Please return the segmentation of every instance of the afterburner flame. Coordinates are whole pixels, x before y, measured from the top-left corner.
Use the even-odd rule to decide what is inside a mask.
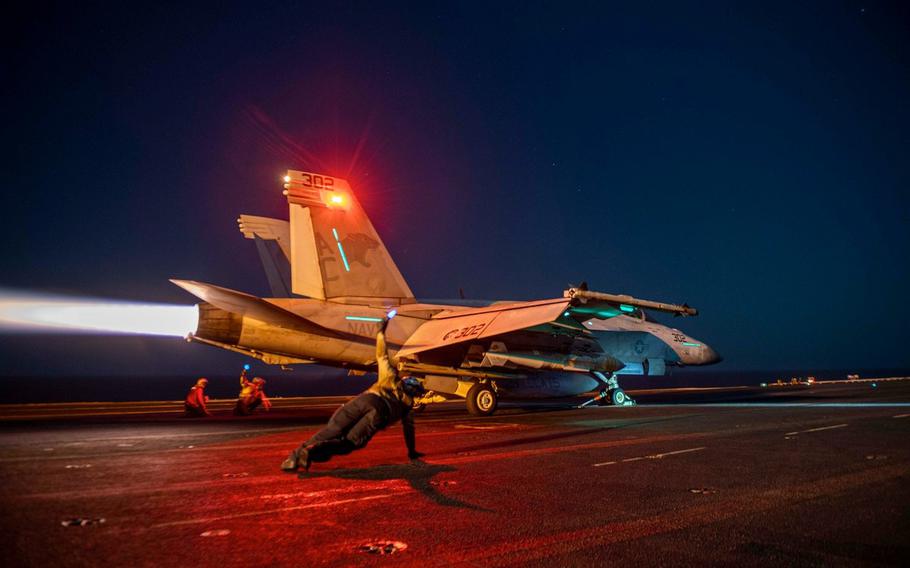
[[[59,297],[6,291],[0,291],[0,332],[35,332],[125,334],[183,337],[195,331],[198,319],[198,310],[196,306],[187,306]]]

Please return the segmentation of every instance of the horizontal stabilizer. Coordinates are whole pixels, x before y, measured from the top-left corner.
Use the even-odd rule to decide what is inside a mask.
[[[205,283],[187,280],[174,279],[170,281],[206,302],[226,311],[282,327],[330,337],[341,337],[338,333],[322,326],[255,296],[241,292]]]

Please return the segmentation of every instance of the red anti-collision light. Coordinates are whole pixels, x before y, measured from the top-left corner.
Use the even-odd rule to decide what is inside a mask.
[[[324,191],[322,197],[323,201],[329,208],[344,209],[348,207],[349,201],[348,196],[342,193],[331,191]]]

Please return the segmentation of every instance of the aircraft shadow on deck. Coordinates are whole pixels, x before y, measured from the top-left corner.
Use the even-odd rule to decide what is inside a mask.
[[[591,428],[583,430],[576,430],[545,435],[505,440],[456,449],[453,453],[461,453],[515,446],[545,442],[569,438],[585,436],[603,432],[611,428]]]
[[[386,464],[367,468],[347,469],[340,469],[323,472],[300,473],[299,478],[304,479],[325,477],[352,480],[379,481],[401,479],[407,481],[411,487],[435,503],[442,506],[462,508],[485,512],[493,511],[440,493],[436,488],[437,484],[433,482],[433,478],[440,473],[458,471],[455,467],[448,465],[435,465],[421,460],[417,460],[407,464]]]
[[[674,416],[634,420],[622,420],[618,417],[605,420],[586,420],[566,422],[567,426],[602,424],[602,425],[589,428],[538,436],[510,439],[467,447],[454,450],[456,454],[461,453],[517,446],[542,442],[546,442],[577,437],[581,437],[603,432],[664,422],[689,419],[696,415],[690,415],[684,416]]]

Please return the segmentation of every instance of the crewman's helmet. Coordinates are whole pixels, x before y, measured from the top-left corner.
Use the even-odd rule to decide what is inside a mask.
[[[417,397],[423,395],[426,391],[421,382],[413,377],[406,377],[402,379],[402,388],[405,393],[412,397]]]
[[[208,384],[208,380],[205,378],[199,378],[197,381],[196,386],[204,388]]]
[[[265,384],[266,382],[263,378],[259,377],[255,377],[252,382],[255,384],[260,385],[260,386]]]

